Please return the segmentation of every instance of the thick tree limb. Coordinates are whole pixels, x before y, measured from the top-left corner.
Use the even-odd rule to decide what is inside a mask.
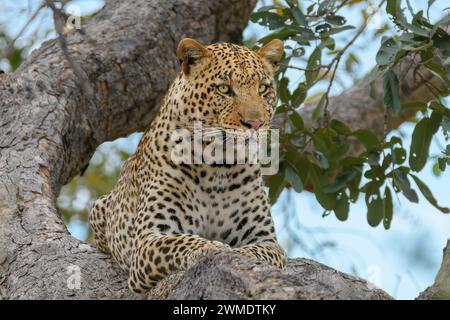
[[[255,1],[166,0],[138,0],[130,1],[110,0],[96,16],[84,26],[85,35],[73,31],[66,35],[68,53],[81,67],[95,92],[92,99],[85,96],[57,41],[47,41],[13,74],[0,76],[0,299],[61,299],[146,298],[131,294],[126,285],[127,275],[116,266],[110,257],[99,252],[92,246],[77,240],[69,235],[55,204],[60,188],[83,169],[100,143],[144,129],[156,113],[160,102],[177,69],[177,64],[174,52],[178,41],[185,36],[195,37],[206,44],[220,40],[238,43]],[[220,255],[208,257],[186,272],[175,274],[158,285],[150,294],[150,298],[316,298],[390,298],[384,292],[369,286],[362,280],[346,275],[314,262],[303,259],[291,260],[286,271],[279,271],[240,256]],[[369,116],[363,117],[366,106],[361,104],[354,112],[360,112],[360,119],[368,120]],[[365,126],[370,127],[374,124],[369,121]]]
[[[392,299],[387,293],[358,278],[344,274],[317,262],[306,259],[291,259],[288,266],[282,273],[277,268],[260,263],[256,263],[251,259],[235,254],[225,254],[221,253],[215,256],[211,255],[184,273],[175,274],[164,280],[150,293],[149,298],[185,299],[317,299],[366,299],[371,300]]]
[[[435,280],[434,284],[421,293],[418,299],[435,299],[450,300],[450,241],[449,239],[443,253],[443,260]]]

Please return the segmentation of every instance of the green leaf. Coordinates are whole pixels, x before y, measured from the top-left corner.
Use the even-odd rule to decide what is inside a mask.
[[[392,155],[390,154],[388,154],[384,157],[381,168],[384,170],[386,170],[392,163]]]
[[[386,12],[394,17],[397,17],[399,13],[400,10],[401,12],[401,6],[400,8],[401,1],[397,0],[387,0],[386,7]]]
[[[439,162],[435,162],[432,167],[432,171],[433,173],[436,177],[440,177],[442,173],[442,172],[439,167]]]
[[[337,203],[335,209],[334,207],[334,212],[338,220],[343,221],[344,221],[348,219],[349,209],[349,200],[346,194],[344,193],[343,192],[341,198],[337,200]]]
[[[309,41],[311,41],[317,39],[315,33],[311,30],[307,28],[297,26],[293,25],[287,26],[288,29],[295,32],[295,37],[292,39],[301,45],[309,46]]]
[[[392,148],[396,146],[397,144],[401,147],[403,146],[403,142],[400,137],[394,136],[392,136],[388,143],[388,145]]]
[[[438,158],[438,162],[439,170],[443,172],[444,170],[445,172],[446,164],[446,159],[444,158]]]
[[[326,21],[334,25],[342,26],[343,25],[346,23],[346,19],[342,16],[336,15],[329,15],[325,17],[325,21]]]
[[[432,111],[436,111],[439,113],[443,114],[445,118],[446,117],[450,117],[450,109],[449,109],[444,105],[437,101],[432,101],[430,105],[430,109],[434,110]]]
[[[388,0],[386,7],[386,12],[392,16],[395,24],[400,28],[406,31],[409,30],[413,32],[418,35],[426,37],[430,36],[430,32],[426,30],[416,26],[408,22],[405,16],[401,7],[401,0]]]
[[[321,115],[322,115],[326,100],[326,94],[323,94],[316,107],[314,111],[313,110],[312,118],[313,122],[316,122]]]
[[[14,48],[7,58],[12,70],[14,71],[15,70],[21,65],[23,58],[22,59],[22,54],[24,50],[24,48]]]
[[[296,129],[300,131],[304,130],[304,123],[302,118],[298,112],[294,111],[289,117],[289,118],[291,122],[295,128]]]
[[[444,134],[448,134],[450,131],[450,117],[446,116],[444,116],[442,121],[441,126],[444,131]]]
[[[319,163],[321,168],[324,169],[328,169],[329,167],[329,163],[327,159],[324,155],[324,154],[318,151],[312,151],[312,153],[314,157]]]
[[[399,55],[400,50],[402,49],[402,44],[398,41],[393,40],[395,39],[383,37],[381,46],[376,56],[376,61],[379,66],[383,66],[388,65],[394,62]]]
[[[372,165],[369,170],[366,171],[364,175],[366,178],[377,181],[380,185],[382,184],[385,177],[385,174],[383,169],[376,163],[377,164]]]
[[[319,70],[318,66],[320,65],[321,61],[321,49],[317,46],[313,51],[311,55],[308,60],[307,67],[308,70],[305,73],[306,83],[308,87],[310,87],[316,79],[319,72]]]
[[[294,168],[295,168],[296,173],[301,177],[299,178],[303,181],[307,181],[310,164],[310,163],[306,156],[300,156],[296,150],[294,151],[290,150],[287,152],[291,155],[287,157],[287,159],[290,165]]]
[[[273,29],[277,29],[284,26],[284,22],[280,15],[279,15],[275,13],[266,11],[261,11],[263,12],[256,12],[252,14],[251,13],[250,19],[252,22],[260,24],[265,26],[273,30]]]
[[[383,219],[384,215],[384,208],[383,201],[378,190],[378,193],[374,194],[366,194],[365,198],[368,211],[367,212],[367,220],[369,225],[373,227],[374,227],[378,226]]]
[[[257,41],[262,44],[266,44],[274,39],[278,39],[283,40],[288,39],[288,38],[296,35],[297,33],[296,31],[287,29],[288,28],[283,27],[283,28],[264,37]]]
[[[275,203],[284,187],[285,187],[284,177],[279,174],[277,174],[271,180],[269,186],[269,199],[271,204]]]
[[[356,137],[361,144],[365,147],[367,151],[371,151],[377,149],[378,149],[380,143],[379,140],[373,132],[366,129],[362,129],[355,131],[352,135]]]
[[[304,101],[307,95],[307,86],[303,83],[302,82],[292,94],[291,102],[293,107],[296,108],[300,106]]]
[[[375,194],[379,193],[379,190],[382,185],[383,184],[375,180],[371,180],[371,181],[367,183],[360,188],[360,191],[369,195]]]
[[[330,50],[334,50],[335,48],[335,40],[333,38],[329,37],[328,37],[319,44],[319,47],[320,49],[327,48]]]
[[[367,158],[367,162],[369,165],[378,167],[379,165],[380,158],[380,154],[378,152],[374,152],[372,151],[368,153]]]
[[[356,172],[354,171],[347,171],[337,177],[333,183],[328,184],[323,187],[323,192],[326,193],[334,193],[341,190],[342,189],[346,186],[346,183],[350,181],[356,177]]]
[[[287,109],[285,105],[281,105],[277,107],[275,111],[275,114],[278,114],[287,112]]]
[[[441,32],[436,32],[436,33],[433,37],[433,42],[434,46],[442,50],[447,53],[443,55],[448,57],[448,51],[450,51],[450,46],[449,39],[450,41],[450,36],[445,30],[441,29],[443,31]],[[445,26],[449,23],[450,19],[450,17],[447,16],[444,20],[442,25],[445,29]]]
[[[351,130],[347,125],[340,121],[336,119],[332,119],[330,123],[330,127],[340,134],[346,136],[348,136],[352,134],[352,132]]]
[[[398,81],[397,77],[393,71],[390,70],[385,74],[383,83],[384,99],[384,104],[386,108],[390,114],[395,116],[399,114],[401,108],[401,104],[399,95],[398,90]]]
[[[287,165],[285,171],[285,179],[288,181],[295,191],[299,193],[303,191],[303,184],[299,176],[294,168],[289,165]]]
[[[392,150],[392,162],[396,164],[402,164],[406,159],[407,154],[405,149],[403,148],[396,148]]]
[[[278,82],[278,93],[280,100],[284,103],[288,103],[288,102],[290,98],[290,93],[288,87],[289,82],[289,78],[285,77],[284,77],[279,81]]]
[[[388,230],[390,227],[392,221],[393,215],[393,204],[391,192],[390,188],[386,186],[383,202],[384,212],[383,224],[385,229]]]
[[[446,207],[442,207],[438,205],[437,201],[433,195],[430,190],[426,185],[426,184],[421,181],[416,175],[411,174],[411,176],[415,182],[421,192],[431,205],[432,205],[439,210],[444,213],[449,213],[450,209]]]
[[[418,203],[418,197],[416,192],[411,187],[410,182],[406,174],[399,168],[398,168],[393,171],[394,174],[393,179],[395,184],[402,192],[405,197],[410,201],[416,203]]]
[[[328,23],[325,23],[318,25],[315,27],[315,31],[320,34],[326,33],[332,30],[332,28],[330,24]]]
[[[419,121],[416,125],[413,132],[410,150],[409,164],[412,170],[417,172],[421,170],[425,165],[427,161],[429,154],[429,149],[431,141],[433,136],[437,131],[442,120],[442,116],[438,111],[434,111],[430,118],[424,118]]]
[[[331,11],[331,8],[330,8],[333,4],[334,1],[330,1],[327,0],[323,1],[319,1],[319,6],[317,10],[317,15],[321,16],[327,14],[327,12]]]
[[[324,209],[329,210],[333,210],[336,206],[337,203],[336,194],[326,194],[322,191],[322,187],[326,182],[326,178],[322,174],[320,168],[312,164],[309,170],[309,177],[313,185],[315,197]]]
[[[349,192],[350,192],[349,197],[351,201],[355,202],[358,200],[360,192],[360,188],[359,188],[362,176],[361,167],[358,167],[359,171],[354,179],[353,179],[347,183],[348,188]]]
[[[303,13],[299,8],[295,6],[291,6],[291,12],[296,22],[300,25],[306,27],[308,26],[308,22],[305,15]]]
[[[351,25],[347,25],[345,26],[333,28],[334,29],[330,30],[328,34],[331,35],[339,33],[343,31],[354,29],[355,29],[355,27]]]
[[[263,6],[256,11],[258,12],[266,12],[277,8],[277,6],[271,5],[266,5],[268,6]]]
[[[328,146],[325,135],[323,134],[323,130],[318,130],[312,137],[313,141],[316,151],[321,151],[319,152],[326,153],[327,151],[329,146]]]

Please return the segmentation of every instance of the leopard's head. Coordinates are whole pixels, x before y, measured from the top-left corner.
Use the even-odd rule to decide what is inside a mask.
[[[267,128],[274,113],[276,98],[276,87],[274,81],[274,73],[284,51],[283,43],[277,39],[273,40],[261,48],[255,51],[241,46],[227,43],[221,43],[205,46],[193,39],[185,38],[178,44],[177,55],[180,61],[182,70],[179,77],[176,90],[178,118],[187,124],[199,121],[205,126],[226,129],[236,129],[241,130]]]

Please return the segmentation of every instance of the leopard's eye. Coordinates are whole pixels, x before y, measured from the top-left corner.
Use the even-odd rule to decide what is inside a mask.
[[[217,86],[217,90],[222,94],[229,94],[231,93],[231,89],[230,86],[229,86],[225,84],[222,84]]]
[[[259,87],[258,91],[260,95],[262,95],[266,93],[267,93],[268,89],[269,91],[269,86],[265,84],[260,84]]]

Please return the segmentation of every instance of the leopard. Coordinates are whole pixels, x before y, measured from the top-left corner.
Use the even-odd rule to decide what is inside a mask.
[[[158,112],[142,136],[135,152],[124,164],[113,189],[94,202],[89,217],[95,244],[100,251],[110,254],[120,267],[128,273],[128,287],[136,293],[145,293],[170,274],[187,269],[211,252],[234,252],[283,269],[287,262],[286,253],[278,243],[275,232],[270,203],[259,164],[241,163],[180,163],[173,160],[173,150],[180,141],[172,138],[172,132],[184,127],[192,131],[192,124],[198,122],[207,128],[216,128],[238,132],[259,132],[270,127],[270,121],[274,115],[277,100],[275,77],[278,65],[284,54],[284,46],[281,40],[273,39],[260,48],[252,49],[235,44],[220,42],[205,46],[193,38],[184,38],[179,42],[176,52],[180,65],[179,73],[169,88]]]

